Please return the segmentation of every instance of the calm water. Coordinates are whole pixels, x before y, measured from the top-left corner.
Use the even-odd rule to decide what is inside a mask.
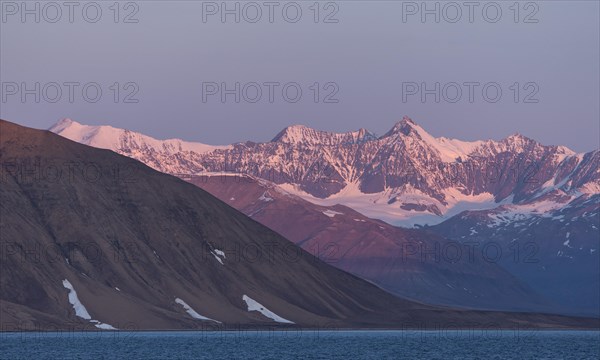
[[[413,359],[417,358],[442,359],[600,359],[600,332],[574,331],[497,331],[487,330],[427,331],[320,331],[304,330],[296,331],[258,332],[254,331],[232,332],[158,332],[72,333],[0,333],[0,358],[5,359],[169,359],[385,359]]]

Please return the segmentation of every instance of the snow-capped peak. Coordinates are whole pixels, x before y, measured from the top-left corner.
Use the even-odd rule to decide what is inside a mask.
[[[74,141],[87,145],[99,148],[108,149],[127,156],[135,158],[160,171],[170,173],[190,173],[189,167],[194,164],[192,160],[205,153],[220,149],[229,149],[233,146],[215,146],[175,139],[159,140],[143,134],[128,130],[105,125],[97,126],[84,125],[70,119],[64,119],[59,121],[48,130]],[[183,162],[179,161],[179,157],[188,159]]]
[[[514,133],[500,141],[504,143],[505,143],[517,148],[524,148],[528,146],[530,144],[534,145],[538,145],[538,143],[534,140],[527,137],[519,133]]]
[[[271,142],[276,142],[292,144],[319,145],[331,145],[348,144],[361,143],[367,141],[376,139],[376,136],[364,128],[354,131],[342,133],[327,132],[318,130],[302,125],[292,125],[284,129],[273,138]]]
[[[393,128],[380,138],[380,139],[396,136],[400,136],[401,141],[403,137],[409,137],[418,142],[423,146],[432,150],[440,157],[443,162],[455,162],[457,158],[462,158],[466,157],[470,154],[478,147],[484,143],[483,141],[476,141],[470,142],[442,137],[438,138],[434,137],[419,125],[414,122],[411,118],[404,116],[402,120],[395,124]]]
[[[275,142],[288,142],[292,143],[294,142],[301,141],[303,136],[307,133],[314,130],[303,125],[292,125],[285,128],[279,133],[270,141]]]
[[[544,146],[535,140],[523,135],[519,133],[514,133],[503,139],[499,143],[506,147],[505,151],[522,151],[525,149],[542,148]],[[554,146],[557,154],[566,155],[574,155],[577,153],[565,146]]]
[[[215,146],[194,142],[190,142],[179,139],[173,139],[159,140],[143,134],[128,130],[105,125],[97,126],[84,125],[73,120],[67,118],[59,121],[49,129],[49,131],[78,142],[95,147],[109,149],[114,151],[135,148],[146,148],[160,153],[192,152],[200,154],[217,149],[223,149],[230,148],[230,146]]]
[[[392,136],[400,133],[404,135],[408,135],[412,132],[411,131],[415,130],[416,123],[410,118],[408,116],[404,116],[402,120],[397,122],[388,132],[380,138],[384,138]]]
[[[71,119],[66,118],[59,121],[56,124],[49,128],[49,131],[53,132],[62,136],[81,143],[92,146],[105,149],[116,150],[121,136],[126,130],[114,128],[110,126],[93,126],[83,125]]]

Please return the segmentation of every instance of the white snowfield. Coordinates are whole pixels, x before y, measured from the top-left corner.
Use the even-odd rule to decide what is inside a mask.
[[[362,193],[359,187],[359,183],[355,182],[348,185],[338,193],[322,199],[307,193],[295,185],[287,183],[278,185],[289,194],[295,195],[316,205],[331,207],[339,204],[349,207],[368,217],[382,220],[392,225],[409,227],[426,224],[435,225],[465,210],[483,210],[492,209],[510,202],[512,198],[508,198],[501,202],[496,203],[492,194],[486,193],[475,195],[464,195],[458,189],[450,188],[444,191],[446,198],[447,204],[443,204],[438,200],[427,195],[409,185],[404,186],[400,189],[389,189],[383,192],[368,194]],[[442,216],[427,212],[420,212],[412,210],[404,210],[396,204],[389,204],[389,198],[397,197],[399,203],[406,203],[437,207],[443,212]],[[331,210],[325,210],[324,214],[331,217],[341,213]]]
[[[266,317],[271,319],[276,322],[283,323],[294,324],[294,322],[283,318],[272,312],[255,300],[244,294],[242,298],[246,303],[248,308],[247,311],[257,311]]]
[[[118,330],[112,326],[108,324],[103,323],[97,320],[91,319],[91,317],[84,305],[80,301],[74,288],[70,282],[65,278],[62,283],[65,288],[69,290],[69,294],[68,296],[70,304],[72,305],[75,311],[75,316],[88,320],[92,323],[98,328],[106,330]]]
[[[351,208],[368,217],[382,220],[392,225],[410,227],[417,225],[436,225],[464,211],[492,210],[497,209],[499,213],[503,212],[507,215],[518,215],[523,216],[548,213],[568,205],[569,201],[576,199],[581,193],[565,194],[566,200],[533,200],[526,204],[513,204],[513,194],[496,203],[493,194],[485,192],[475,195],[466,195],[456,188],[448,188],[443,191],[447,204],[443,204],[438,200],[426,195],[409,185],[403,186],[401,190],[388,190],[379,193],[367,194],[361,192],[358,183],[349,184],[338,193],[324,199],[318,198],[301,190],[296,185],[285,183],[279,186],[289,194],[294,195],[320,206],[334,206],[340,204]],[[390,204],[388,200],[394,197],[398,198],[398,203],[405,203],[437,207],[442,212],[442,216],[424,211],[404,210],[396,204]],[[332,210],[323,211],[326,216],[333,217],[339,213]]]
[[[192,318],[200,320],[211,321],[219,323],[221,323],[220,321],[216,320],[203,316],[198,313],[192,308],[186,302],[179,298],[176,298],[175,301],[176,303],[181,305]]]

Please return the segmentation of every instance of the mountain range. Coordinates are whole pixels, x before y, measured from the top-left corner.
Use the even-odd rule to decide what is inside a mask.
[[[600,192],[599,149],[580,155],[563,146],[545,146],[518,133],[496,142],[492,140],[468,142],[444,138],[435,138],[406,116],[383,136],[377,136],[364,129],[346,133],[329,133],[298,125],[287,127],[267,143],[247,142],[218,147],[175,140],[160,141],[132,131],[103,126],[85,126],[68,119],[58,122],[50,130],[67,138],[92,146],[109,149],[141,161],[162,172],[180,175],[190,175],[208,172],[228,172],[251,175],[271,181],[314,203],[347,205],[372,218],[379,218],[392,224],[408,226],[438,223],[464,210],[490,209],[502,205],[511,205],[517,211],[529,213],[553,207],[561,207],[580,196],[590,196]]]
[[[260,221],[308,250],[317,234],[347,250],[340,267],[364,277],[395,293],[433,303],[502,309],[510,304],[482,287],[471,296],[466,296],[476,283],[504,289],[521,289],[522,296],[505,295],[521,308],[532,310],[547,303],[559,312],[575,314],[599,314],[599,265],[600,188],[599,150],[578,154],[563,146],[545,146],[518,133],[498,141],[491,140],[470,142],[434,137],[406,116],[381,137],[363,129],[345,133],[330,133],[298,125],[285,128],[270,141],[264,143],[246,142],[217,147],[174,140],[161,141],[132,131],[103,126],[86,126],[65,118],[49,130],[87,145],[105,148],[138,160],[156,169],[191,181],[227,202],[232,198],[241,199],[249,189],[246,183],[229,183],[226,188],[192,180],[202,175],[235,174],[276,186],[270,193],[274,203],[289,201],[290,195],[276,199],[274,194],[284,193],[295,196],[296,200],[268,216],[256,213],[260,198],[229,202],[233,206]],[[382,234],[389,229],[388,225],[414,228],[419,240],[427,244],[457,244],[475,246],[485,265],[496,265],[519,281],[521,285],[505,286],[501,270],[491,277],[496,281],[470,282],[458,276],[454,285],[441,279],[432,280],[433,271],[422,271],[430,276],[411,281],[384,267],[399,256],[385,244],[392,237],[396,251],[406,250],[407,229],[393,228],[391,236]],[[283,216],[295,205],[312,214],[315,207],[346,214],[349,210],[335,210],[336,206],[343,206],[358,213],[365,222],[379,220],[385,222],[373,233],[361,233],[359,220],[349,227],[355,239],[372,243],[370,250],[351,245],[353,236],[337,231],[324,232],[315,221],[304,221],[304,227],[310,234],[292,226]],[[435,267],[439,274],[466,272],[461,263]],[[443,287],[454,288],[454,295],[443,295]],[[490,303],[482,299],[486,293],[494,300]],[[428,287],[436,289],[439,296],[433,295]],[[329,221],[341,219],[336,213]],[[380,264],[375,268],[360,264]]]

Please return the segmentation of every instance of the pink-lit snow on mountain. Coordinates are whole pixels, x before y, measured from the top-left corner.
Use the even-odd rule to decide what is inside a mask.
[[[128,130],[116,128],[109,126],[93,126],[83,125],[70,119],[63,119],[53,126],[49,130],[62,136],[81,143],[95,147],[113,150],[122,149],[128,147],[147,148],[158,152],[162,152],[172,154],[180,152],[194,152],[198,154],[202,154],[217,149],[225,149],[231,146],[218,146],[208,145],[196,142],[190,142],[177,139],[158,140],[149,136]]]
[[[172,173],[187,173],[187,168],[179,159],[187,158],[192,159],[197,158],[201,155],[219,149],[230,149],[232,146],[216,146],[176,139],[159,140],[143,134],[110,126],[94,126],[84,125],[70,119],[62,119],[48,130],[74,141],[94,147],[108,149],[136,159],[163,172]]]
[[[106,148],[136,159],[160,171],[180,176],[210,172],[245,173],[274,182],[286,190],[314,203],[329,206],[340,204],[348,206],[366,215],[397,225],[435,224],[466,210],[486,210],[509,204],[534,204],[542,200],[555,202],[559,206],[564,206],[576,198],[597,193],[600,188],[600,172],[597,165],[600,154],[598,150],[579,155],[564,146],[546,146],[517,133],[501,140],[465,141],[432,136],[408,117],[404,117],[380,138],[365,129],[342,133],[325,132],[296,124],[284,129],[269,142],[261,143],[248,142],[219,147],[179,140],[159,140],[137,133],[108,126],[85,126],[71,120],[60,121],[50,130],[71,139],[92,146]]]

